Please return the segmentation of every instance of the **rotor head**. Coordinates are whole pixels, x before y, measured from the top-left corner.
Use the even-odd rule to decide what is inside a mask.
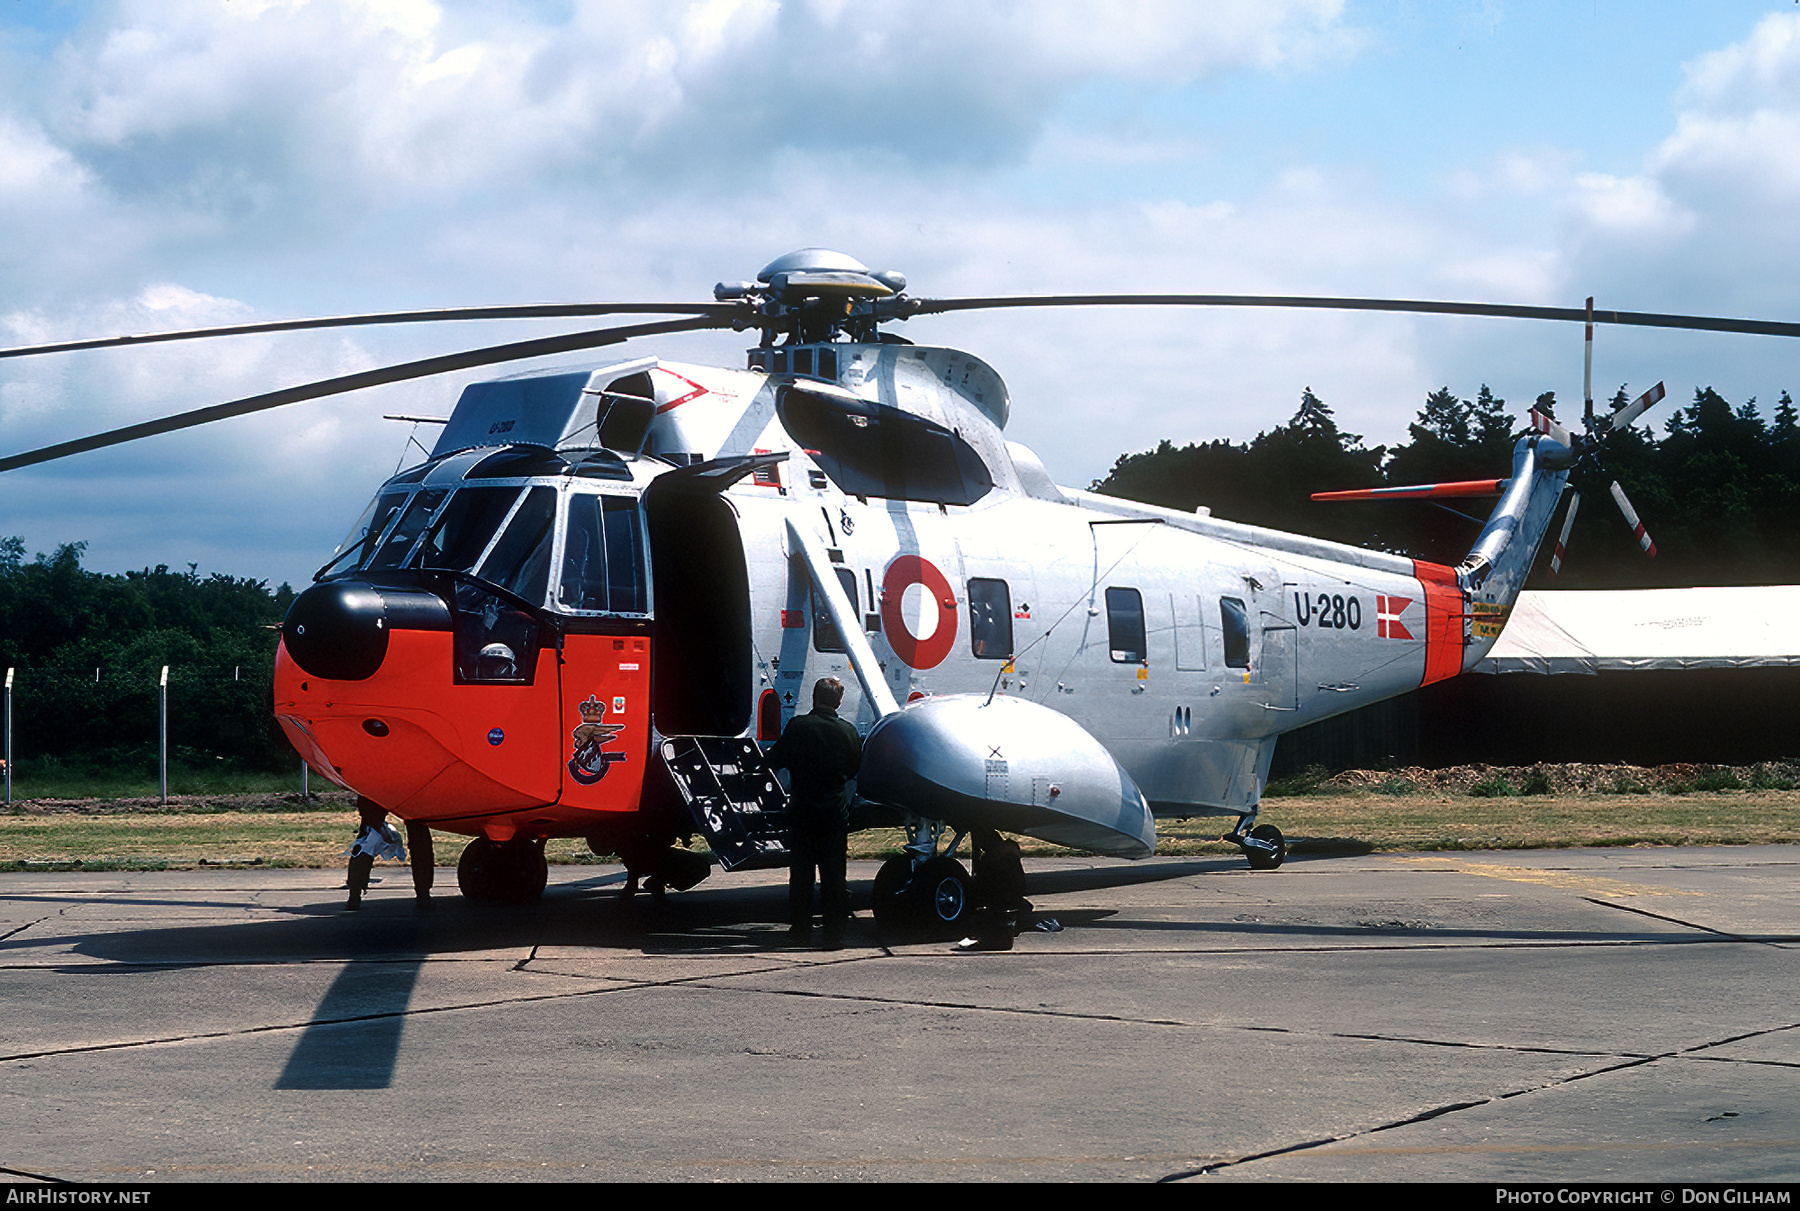
[[[785,334],[792,342],[813,343],[832,340],[843,334],[856,341],[874,341],[876,325],[886,319],[906,317],[905,276],[895,271],[873,271],[846,254],[823,248],[804,248],[775,259],[761,270],[756,282],[717,283],[713,291],[718,302],[747,301],[755,307],[765,346]]]

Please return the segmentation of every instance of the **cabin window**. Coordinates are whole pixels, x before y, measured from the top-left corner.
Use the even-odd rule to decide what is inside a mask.
[[[821,596],[815,588],[813,595],[813,643],[816,651],[838,653],[847,652],[847,647]],[[855,617],[858,613],[858,587],[853,571],[838,567],[835,571],[850,607],[850,616]]]
[[[643,535],[635,497],[586,494],[570,496],[558,603],[570,611],[639,615],[649,613]]]
[[[1220,599],[1224,657],[1227,667],[1248,669],[1250,665],[1250,649],[1248,616],[1245,604],[1241,599],[1223,597]]]
[[[1013,654],[1012,616],[1009,587],[1003,579],[971,578],[967,583],[967,596],[970,620],[970,641],[972,654],[978,659],[1009,659]]]
[[[1111,661],[1122,663],[1144,663],[1147,658],[1147,650],[1144,611],[1140,592],[1133,588],[1108,588],[1105,593]]]

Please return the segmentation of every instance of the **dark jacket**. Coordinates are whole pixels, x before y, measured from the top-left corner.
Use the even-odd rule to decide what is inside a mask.
[[[853,725],[828,708],[816,707],[812,712],[792,718],[776,743],[765,756],[770,767],[790,770],[790,811],[795,825],[814,828],[847,826],[849,802],[847,784],[860,766],[861,739]]]

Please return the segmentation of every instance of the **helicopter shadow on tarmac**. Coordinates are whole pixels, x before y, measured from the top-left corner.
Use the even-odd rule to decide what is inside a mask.
[[[658,902],[647,896],[624,898],[616,889],[623,876],[606,874],[554,884],[540,902],[522,906],[477,905],[449,895],[420,910],[407,894],[374,889],[359,913],[343,912],[334,888],[330,901],[280,907],[277,919],[130,930],[67,939],[78,955],[106,960],[105,966],[70,965],[69,974],[128,974],[154,968],[333,962],[344,964],[310,1014],[266,1028],[300,1028],[299,1036],[273,1086],[279,1090],[379,1089],[390,1085],[416,985],[426,962],[497,952],[510,955],[557,947],[613,949],[660,956],[766,956],[785,950],[786,887],[784,882],[689,891]],[[1366,926],[1310,921],[1174,920],[1067,906],[1056,914],[1077,935],[1088,930],[1180,935],[1191,945],[1197,937],[1305,941],[1327,947],[1371,940],[1375,932]],[[1041,898],[1236,872],[1239,860],[1204,858],[1135,864],[1041,869],[1028,874],[1027,895]],[[1543,931],[1433,926],[1428,933],[1438,943],[1501,945],[1551,941]],[[850,935],[852,943],[915,944],[921,936],[877,933],[865,914]],[[866,910],[871,884],[852,882],[853,903]],[[1299,855],[1295,864],[1327,863],[1332,855]],[[1385,930],[1395,942],[1418,929]],[[1556,931],[1554,941],[1572,941],[1567,931]],[[40,936],[32,944],[56,943]]]
[[[268,1023],[268,1029],[300,1028],[299,1036],[273,1084],[278,1090],[382,1089],[390,1085],[416,985],[427,962],[497,952],[510,954],[557,947],[616,949],[651,955],[765,955],[785,949],[786,883],[693,890],[657,901],[646,895],[626,899],[617,892],[624,876],[615,872],[553,884],[541,902],[522,906],[475,905],[456,896],[441,896],[423,910],[414,903],[402,875],[386,870],[389,891],[377,882],[359,913],[344,912],[337,888],[325,899],[276,907],[274,919],[119,930],[61,938],[35,936],[31,946],[69,944],[75,953],[105,964],[75,963],[63,969],[70,975],[129,975],[149,970],[336,962],[343,966],[316,1005],[286,1023]],[[1027,890],[1044,895],[1177,879],[1228,867],[1224,860],[1039,872]],[[195,901],[135,891],[119,896],[120,907],[197,906]],[[874,930],[867,914],[871,881],[852,882],[853,903],[864,911],[861,928]],[[876,936],[879,944],[920,941],[916,935]],[[202,905],[220,909],[240,906],[209,896]],[[27,942],[0,942],[0,952]]]

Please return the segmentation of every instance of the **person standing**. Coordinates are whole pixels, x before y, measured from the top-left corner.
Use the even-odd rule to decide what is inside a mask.
[[[822,945],[831,950],[841,945],[843,922],[848,915],[846,872],[849,801],[848,783],[859,770],[862,743],[856,727],[836,714],[846,692],[842,682],[829,676],[814,684],[812,712],[792,718],[765,758],[772,768],[788,768],[791,780],[788,809],[790,868],[789,902],[790,935],[799,941],[811,937],[814,878],[817,871],[823,920]]]
[[[387,821],[388,812],[367,797],[359,797],[357,807],[359,818],[358,834],[347,852],[349,859],[347,910],[358,910],[369,885],[375,860],[381,858],[408,861],[407,844],[411,846],[410,864],[416,899],[421,906],[429,906],[435,871],[432,839],[429,826],[419,821],[405,821],[407,845],[403,845],[398,834]]]
[[[357,804],[359,823],[357,835],[347,853],[349,857],[347,886],[349,893],[346,910],[358,910],[370,881],[373,865],[378,857],[405,861],[406,854],[397,832],[387,822],[387,810],[366,797],[359,797]]]

